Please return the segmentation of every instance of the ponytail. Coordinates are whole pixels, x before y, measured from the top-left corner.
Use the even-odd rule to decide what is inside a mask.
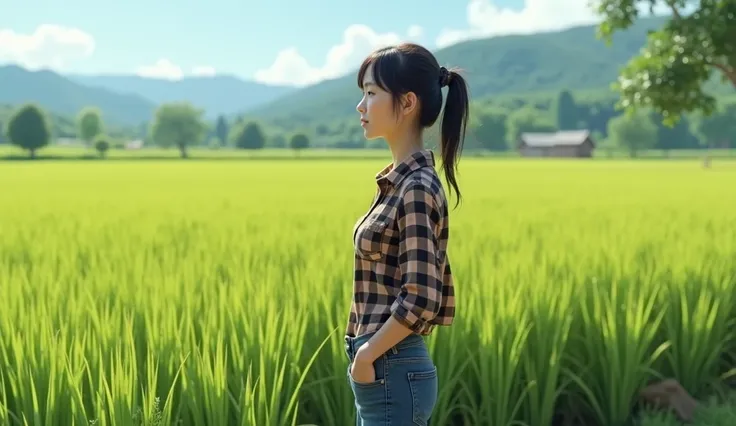
[[[448,89],[447,97],[441,124],[441,153],[445,178],[450,186],[457,194],[456,206],[460,203],[461,195],[456,178],[456,171],[465,136],[469,113],[469,100],[467,84],[464,78],[456,71],[443,69],[442,73],[447,73],[443,83],[447,83]]]

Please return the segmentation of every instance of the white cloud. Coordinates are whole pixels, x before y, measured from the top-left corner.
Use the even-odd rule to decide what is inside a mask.
[[[407,36],[411,39],[418,39],[422,37],[423,33],[423,29],[421,26],[417,25],[413,25],[408,28],[407,32]]]
[[[469,27],[465,29],[442,29],[436,41],[437,47],[442,48],[461,41],[470,39],[509,34],[525,34],[542,31],[557,30],[576,25],[590,24],[596,22],[597,18],[590,7],[588,0],[525,0],[523,9],[519,10],[498,7],[490,0],[470,0],[466,11]]]
[[[312,84],[327,79],[339,77],[355,69],[368,53],[375,49],[407,40],[415,41],[422,36],[422,28],[416,25],[411,25],[405,37],[393,32],[379,34],[368,26],[356,24],[349,27],[344,32],[342,42],[332,47],[329,51],[323,65],[319,66],[313,66],[293,47],[285,49],[278,53],[276,58],[270,67],[256,71],[254,79],[259,82],[271,84],[283,84],[301,86]]]
[[[198,66],[193,68],[191,74],[197,76],[213,76],[217,73],[216,72],[215,68],[211,66]]]
[[[136,74],[142,77],[160,79],[171,80],[173,81],[182,79],[185,75],[183,68],[166,58],[159,58],[154,64],[141,66],[136,69]],[[191,75],[200,76],[212,76],[216,74],[215,68],[211,66],[197,66],[191,69]]]
[[[182,68],[165,58],[160,58],[152,65],[147,65],[141,66],[136,69],[136,74],[142,77],[172,80],[178,80],[182,78],[184,74]]]
[[[468,28],[462,29],[443,29],[436,40],[437,47],[442,48],[465,40],[512,34],[526,34],[538,32],[562,30],[573,26],[588,25],[598,23],[600,19],[591,7],[589,0],[524,0],[524,6],[521,10],[499,7],[491,0],[470,0],[466,10]],[[654,10],[655,14],[660,14],[666,11],[666,6],[659,4]],[[648,6],[644,6],[639,9],[645,15],[649,14]]]
[[[80,29],[52,24],[44,24],[39,26],[31,34],[23,34],[7,28],[0,28],[0,63],[13,63],[32,70],[44,68],[62,71],[73,62],[90,57],[95,52],[96,46],[94,37]],[[175,80],[181,79],[184,75],[182,68],[166,58],[162,58],[152,65],[142,66],[135,70],[137,74],[145,77]],[[214,68],[210,66],[196,66],[191,71],[191,75],[210,76],[216,73]]]
[[[0,62],[17,64],[30,69],[37,69],[44,68],[62,70],[71,62],[89,57],[95,52],[95,40],[91,35],[79,29],[50,24],[44,24],[37,27],[33,33],[27,34],[18,33],[10,29],[0,29]]]

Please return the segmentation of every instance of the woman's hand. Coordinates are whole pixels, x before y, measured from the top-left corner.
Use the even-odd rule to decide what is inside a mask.
[[[358,350],[351,368],[350,374],[354,382],[361,384],[367,384],[376,380],[375,371],[373,361],[366,356],[360,353],[360,350]]]

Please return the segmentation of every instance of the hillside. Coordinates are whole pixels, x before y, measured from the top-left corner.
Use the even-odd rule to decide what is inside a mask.
[[[562,89],[569,89],[574,91],[596,89],[607,90],[615,79],[619,70],[645,44],[647,31],[663,22],[663,18],[651,18],[639,21],[627,31],[617,34],[610,46],[595,37],[595,26],[578,27],[558,32],[498,37],[465,42],[434,52],[442,65],[462,67],[469,80],[471,95],[474,99],[507,94],[521,95],[542,92],[557,92]],[[355,78],[355,72],[344,77],[314,85],[258,108],[248,115],[279,121],[296,121],[305,123],[338,119],[355,112],[355,107],[360,97]]]
[[[14,65],[0,66],[0,104],[11,105],[18,105],[30,102],[38,103],[50,112],[56,114],[73,117],[83,108],[89,106],[97,106],[102,110],[106,121],[123,125],[137,124],[149,119],[154,111],[155,105],[151,102],[138,95],[115,93],[106,89],[95,87],[90,87],[76,83],[54,72],[46,70],[32,71]]]
[[[213,119],[219,114],[230,115],[243,112],[275,100],[279,97],[298,90],[292,87],[274,86],[247,81],[231,76],[195,77],[186,78],[176,81],[148,78],[130,75],[66,75],[69,79],[81,84],[93,87],[101,87],[122,94],[135,94],[145,98],[155,104],[184,100],[204,109],[208,118]]]

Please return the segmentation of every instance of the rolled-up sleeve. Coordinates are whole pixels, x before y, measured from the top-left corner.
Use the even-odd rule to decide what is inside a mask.
[[[399,206],[397,217],[399,236],[399,263],[401,274],[401,290],[391,309],[393,316],[400,322],[415,332],[421,332],[430,327],[429,322],[440,312],[443,286],[441,266],[439,258],[436,230],[442,217],[432,192],[426,185],[416,182],[408,187]]]

